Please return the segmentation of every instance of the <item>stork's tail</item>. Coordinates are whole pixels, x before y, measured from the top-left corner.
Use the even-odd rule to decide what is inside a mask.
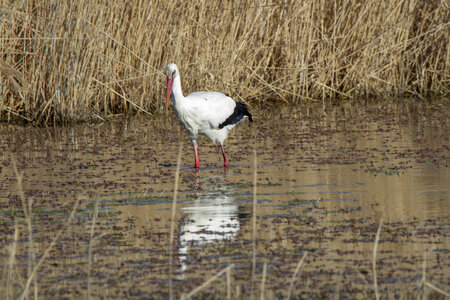
[[[248,107],[245,103],[237,102],[237,106],[240,105],[242,106],[242,110],[244,115],[248,117],[250,122],[253,122],[252,116],[250,112],[248,111]]]
[[[229,125],[238,123],[240,121],[246,116],[248,117],[250,122],[253,122],[252,116],[248,110],[248,108],[246,104],[241,102],[236,102],[236,105],[233,112],[224,122],[219,125],[220,130],[221,129],[226,126]]]

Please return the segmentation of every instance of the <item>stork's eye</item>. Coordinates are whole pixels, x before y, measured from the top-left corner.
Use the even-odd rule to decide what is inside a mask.
[[[172,73],[172,79],[175,75],[176,71],[174,70]]]

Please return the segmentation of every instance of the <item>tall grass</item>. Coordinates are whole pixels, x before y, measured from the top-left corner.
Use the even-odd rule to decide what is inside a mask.
[[[13,242],[10,248],[10,256],[8,264],[6,290],[6,294],[1,298],[12,299],[29,299],[30,295],[30,286],[33,285],[33,299],[37,299],[39,298],[37,278],[40,270],[50,254],[55,245],[59,242],[62,235],[70,226],[79,205],[80,201],[77,200],[65,224],[58,230],[45,250],[41,255],[38,261],[36,262],[35,248],[33,244],[32,203],[32,198],[26,197],[22,185],[23,175],[17,168],[15,159],[13,157],[12,162],[13,169],[17,182],[17,187],[21,200],[25,219],[27,226],[27,232],[29,244],[28,247],[28,262],[26,278],[21,278],[20,274],[17,270],[18,262],[16,259],[19,233],[18,221],[15,221],[15,226]],[[20,286],[20,298],[17,293],[16,286]],[[14,271],[17,274],[18,280],[15,280]],[[0,291],[2,291],[4,287],[0,287]],[[89,256],[89,267],[90,265],[90,254]]]
[[[371,96],[393,97],[411,95],[422,97],[428,95],[447,95],[449,91],[450,68],[449,29],[450,10],[446,1],[404,0],[385,1],[315,0],[293,1],[192,1],[47,1],[3,0],[0,5],[0,115],[2,119],[21,118],[33,123],[64,122],[107,117],[114,114],[131,112],[153,113],[161,108],[164,85],[163,67],[170,62],[177,63],[182,74],[184,91],[190,92],[202,89],[223,91],[239,99],[262,104],[268,101],[296,103],[300,101]]]

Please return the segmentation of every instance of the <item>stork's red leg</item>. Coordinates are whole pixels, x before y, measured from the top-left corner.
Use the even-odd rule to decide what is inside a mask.
[[[221,147],[221,148],[224,161],[224,167],[226,168],[228,167],[228,163],[226,158],[224,148],[222,144]]]
[[[201,167],[200,166],[198,154],[198,145],[196,140],[191,141],[193,142],[194,151],[195,159],[195,166],[193,166],[197,169]]]

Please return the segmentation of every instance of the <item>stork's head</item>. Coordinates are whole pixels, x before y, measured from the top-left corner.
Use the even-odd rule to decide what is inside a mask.
[[[165,73],[167,77],[167,82],[166,101],[166,110],[168,107],[169,101],[173,83],[174,78],[177,76],[179,76],[179,72],[177,67],[175,64],[171,63],[167,65],[165,69]]]

